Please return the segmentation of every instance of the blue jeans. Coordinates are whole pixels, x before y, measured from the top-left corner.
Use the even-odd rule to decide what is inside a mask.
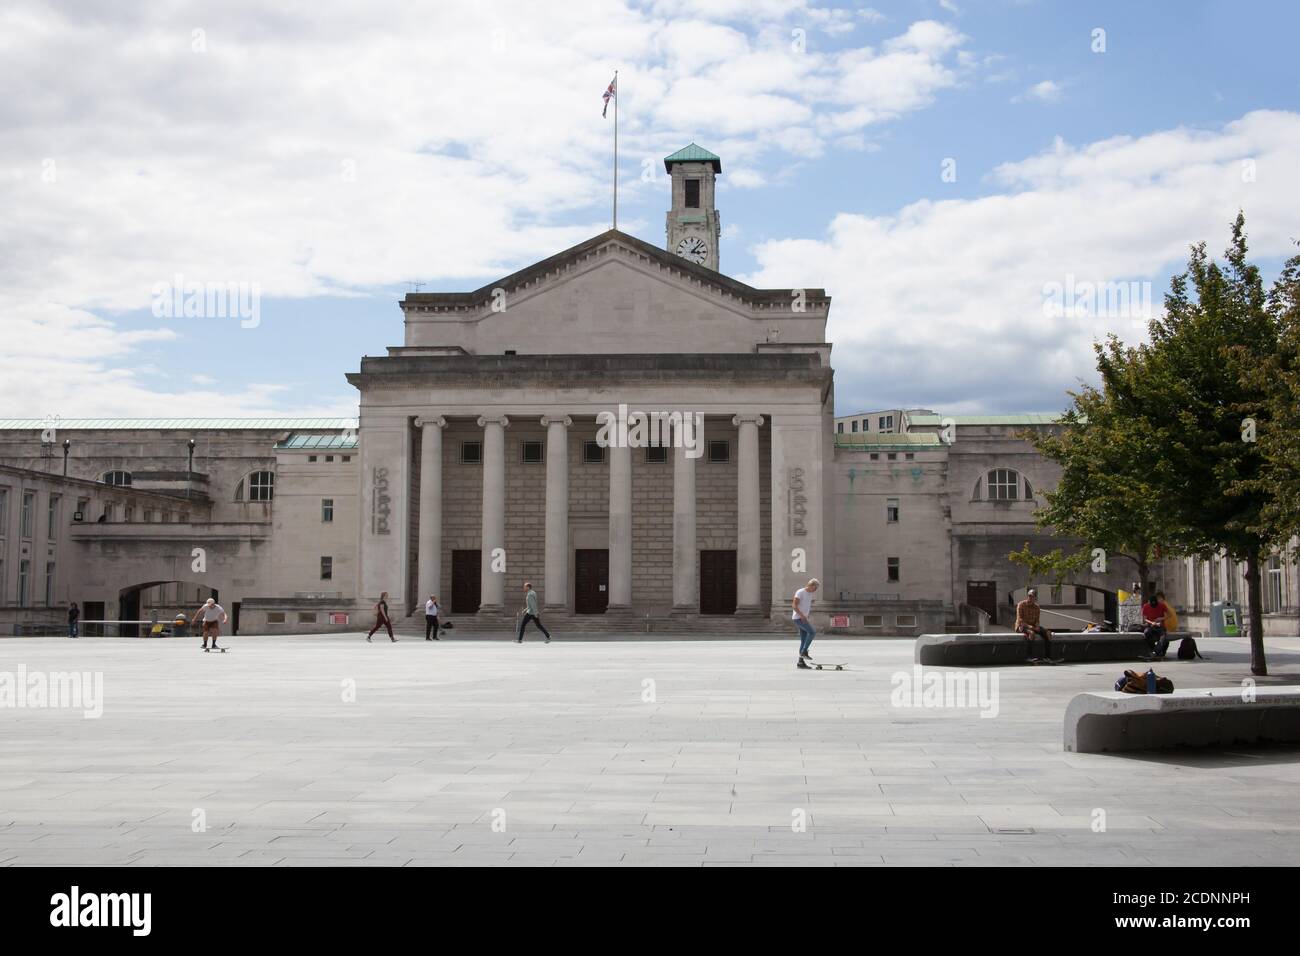
[[[68,626],[70,638],[78,638],[78,623],[74,621],[75,622],[69,622]]]
[[[806,654],[812,641],[816,635],[815,630],[810,623],[806,623],[799,618],[794,621],[800,636],[800,656]]]

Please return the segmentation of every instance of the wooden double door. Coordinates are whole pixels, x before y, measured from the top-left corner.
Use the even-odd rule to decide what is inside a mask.
[[[576,549],[575,554],[575,602],[574,609],[576,614],[603,614],[608,607],[608,549]]]
[[[714,615],[734,614],[737,607],[737,555],[735,550],[700,550],[699,555],[700,613]]]
[[[470,614],[478,612],[481,602],[481,551],[477,549],[458,549],[452,551],[452,591],[450,608],[451,612],[459,614]]]

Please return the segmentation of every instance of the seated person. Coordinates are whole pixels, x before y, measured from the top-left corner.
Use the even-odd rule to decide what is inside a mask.
[[[1168,633],[1165,623],[1172,611],[1163,600],[1162,592],[1153,592],[1142,606],[1143,636],[1155,659],[1163,659],[1169,646]]]
[[[1036,600],[1037,592],[1036,588],[1030,588],[1025,599],[1018,603],[1016,607],[1016,613],[1015,630],[1023,634],[1027,640],[1032,641],[1039,636],[1045,641],[1046,647],[1045,657],[1051,659],[1050,631],[1040,625],[1041,609]]]

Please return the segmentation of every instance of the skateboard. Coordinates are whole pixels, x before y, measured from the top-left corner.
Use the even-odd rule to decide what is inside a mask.
[[[1031,665],[1049,665],[1054,666],[1065,663],[1065,658],[1056,659],[1044,658],[1031,658],[1026,661]]]
[[[204,652],[210,652],[214,649],[224,654],[229,648],[222,646],[221,647],[211,648],[205,647],[203,648]]]
[[[844,671],[845,663],[820,663],[811,661],[807,661],[809,667],[817,670],[830,669],[840,671]]]

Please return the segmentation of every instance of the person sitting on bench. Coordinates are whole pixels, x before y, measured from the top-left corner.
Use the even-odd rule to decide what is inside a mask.
[[[1040,636],[1046,644],[1045,657],[1051,660],[1050,631],[1040,625],[1041,609],[1036,600],[1037,592],[1036,588],[1029,588],[1025,599],[1016,605],[1016,611],[1015,630],[1024,635],[1027,641],[1031,642],[1028,646],[1027,656],[1032,660],[1032,641]]]
[[[1148,646],[1152,651],[1153,658],[1159,660],[1164,659],[1169,646],[1168,629],[1165,623],[1173,613],[1164,601],[1162,592],[1152,592],[1147,602],[1142,605],[1143,636]]]

